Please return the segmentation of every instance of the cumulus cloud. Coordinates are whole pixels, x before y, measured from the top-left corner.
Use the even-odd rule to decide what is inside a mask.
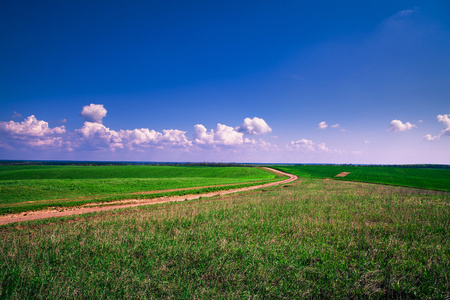
[[[328,126],[328,124],[324,121],[323,121],[319,123],[317,129],[322,130],[326,129]]]
[[[80,136],[79,144],[89,148],[105,149],[108,148],[113,150],[121,148],[125,148],[130,149],[154,147],[160,149],[171,147],[189,147],[193,145],[204,146],[235,146],[244,144],[257,145],[267,147],[270,145],[265,142],[244,138],[244,133],[256,135],[266,133],[272,130],[263,119],[255,117],[254,119],[246,118],[240,127],[233,127],[218,123],[216,129],[207,130],[205,126],[201,124],[194,125],[193,142],[186,137],[186,131],[182,131],[176,129],[162,130],[162,133],[145,128],[130,130],[125,130],[115,131],[97,122],[85,122],[83,127],[76,131]],[[84,109],[90,108],[86,105]]]
[[[105,117],[107,112],[103,105],[92,104],[83,108],[81,114],[86,120],[80,128],[70,132],[66,132],[65,125],[51,128],[47,122],[38,119],[33,115],[27,118],[22,122],[0,122],[0,147],[11,150],[16,149],[20,146],[31,148],[39,148],[43,149],[52,147],[68,150],[105,151],[128,150],[161,149],[168,150],[176,148],[188,151],[199,148],[194,146],[219,148],[228,148],[233,151],[237,151],[241,145],[247,149],[273,149],[277,147],[261,139],[257,140],[243,137],[245,133],[255,135],[266,133],[272,130],[262,118],[246,118],[240,127],[233,127],[218,123],[216,128],[208,131],[201,123],[194,126],[193,140],[189,140],[186,136],[186,131],[175,129],[165,129],[160,132],[147,128],[127,130],[122,129],[116,130],[103,125],[101,121]],[[59,123],[68,121],[64,119],[59,121]]]
[[[130,149],[134,149],[134,147],[144,146],[148,145],[155,144],[159,141],[162,135],[161,133],[154,130],[150,130],[147,128],[140,128],[142,129],[126,130],[120,130],[118,134],[120,138],[124,141],[125,146]]]
[[[333,128],[340,128],[340,124],[338,123],[335,124],[330,126]]]
[[[40,148],[44,148],[59,147],[65,143],[60,135],[64,134],[66,130],[64,126],[50,128],[48,123],[42,120],[38,120],[33,114],[21,122],[10,121],[8,122],[0,122],[1,144],[5,148],[12,149],[18,146],[28,146]]]
[[[449,130],[450,128],[450,119],[449,114],[444,114],[446,115],[438,115],[437,118],[438,122],[439,122],[443,123],[446,128],[445,129],[445,130]]]
[[[438,115],[437,118],[438,122],[443,123],[445,127],[440,133],[434,136],[430,134],[425,135],[424,138],[424,139],[429,141],[433,141],[437,140],[441,138],[441,136],[450,136],[450,114],[446,114],[444,115]]]
[[[53,129],[49,127],[47,122],[41,120],[37,120],[37,118],[33,115],[28,117],[22,122],[16,122],[12,121],[6,122],[0,122],[0,130],[6,133],[17,136],[42,136],[56,134],[61,134],[65,132],[65,127],[63,126],[53,128]]]
[[[162,130],[163,133],[145,128],[130,130],[123,130],[115,131],[101,124],[92,122],[85,122],[82,128],[75,131],[80,134],[79,147],[82,148],[104,150],[108,149],[113,150],[121,149],[125,148],[131,150],[138,148],[147,148],[152,147],[162,149],[169,147],[186,147],[192,144],[185,135],[186,131],[177,130],[177,129]]]
[[[206,127],[201,124],[194,125],[194,132],[193,136],[195,144],[202,145],[224,145],[228,146],[239,145],[244,143],[243,132],[239,132],[233,127],[218,123],[216,129],[214,130],[207,131]]]
[[[163,130],[163,134],[161,136],[158,141],[162,143],[167,144],[172,146],[181,147],[189,146],[193,143],[189,141],[185,135],[187,131],[183,131],[175,129],[171,129],[167,130]]]
[[[248,150],[278,150],[277,146],[265,141],[262,139],[258,139],[244,138],[244,132],[237,131],[239,127],[235,128],[219,123],[216,128],[208,131],[204,125],[198,124],[194,126],[193,140],[193,144],[204,148],[211,147],[216,149],[229,148],[233,148],[237,151],[237,147]]]
[[[390,125],[386,130],[386,131],[391,132],[397,132],[410,130],[418,126],[414,125],[409,122],[404,123],[401,121],[396,119],[391,121]]]
[[[196,124],[194,127],[194,132],[193,136],[194,140],[194,143],[202,145],[209,144],[214,144],[214,130],[212,130],[212,129],[208,132],[205,126],[201,124]]]
[[[106,116],[107,112],[103,105],[99,104],[91,104],[88,106],[84,106],[82,110],[81,115],[87,122],[98,123],[102,123],[102,119]]]
[[[300,139],[302,140],[295,141],[291,141],[288,145],[288,149],[293,150],[297,150],[307,152],[329,152],[330,150],[326,147],[325,143],[318,143],[320,144],[315,143],[311,140],[305,139]]]
[[[215,134],[215,140],[216,140],[220,143],[226,145],[235,145],[242,144],[243,142],[243,133],[237,131],[232,127],[218,123]]]
[[[110,129],[102,124],[97,123],[93,122],[85,122],[83,126],[80,129],[76,130],[82,138],[80,148],[97,149],[109,149],[114,150],[123,148],[122,140],[118,132]]]
[[[272,130],[266,122],[262,118],[254,117],[253,119],[246,117],[241,125],[241,126],[236,127],[236,130],[240,132],[247,133],[253,135],[259,135],[268,133],[272,132]]]

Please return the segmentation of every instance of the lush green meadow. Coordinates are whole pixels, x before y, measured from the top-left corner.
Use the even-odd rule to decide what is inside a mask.
[[[305,179],[292,184],[241,194],[177,203],[170,203],[88,215],[7,225],[0,228],[0,299],[58,298],[104,298],[243,299],[292,298],[427,299],[443,299],[450,295],[450,193],[373,184],[321,179]]]
[[[422,168],[409,168],[385,166],[357,166],[335,165],[279,165],[270,167],[297,175],[302,178],[335,178],[336,175],[342,172],[351,172],[347,176],[335,179],[343,180],[388,184],[404,186],[439,190],[450,191],[450,168],[444,169]]]
[[[63,166],[46,165],[48,166],[0,166],[0,214],[45,208],[51,206],[70,206],[99,201],[110,201],[131,198],[147,198],[151,196],[134,194],[139,192],[158,191],[196,187],[201,187],[236,184],[240,185],[251,182],[271,181],[278,178],[275,174],[258,168],[242,167],[206,167],[184,166]],[[209,188],[209,190],[223,189],[223,187]]]

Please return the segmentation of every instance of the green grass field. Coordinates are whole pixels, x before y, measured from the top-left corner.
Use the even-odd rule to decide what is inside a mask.
[[[444,192],[336,180],[309,179],[290,184],[247,193],[176,203],[170,203],[95,214],[6,225],[0,228],[0,299],[58,298],[109,299],[139,298],[188,299],[296,299],[303,298],[312,299],[447,299],[450,293],[450,193]]]
[[[276,180],[277,176],[270,172],[258,168],[242,167],[204,167],[182,166],[49,166],[0,166],[0,214],[19,212],[36,209],[40,209],[52,206],[71,206],[100,201],[104,202],[123,199],[135,199],[152,197],[147,195],[133,195],[132,193],[186,188],[236,184],[240,185],[251,182],[263,182]],[[219,188],[210,188],[210,190],[224,189],[224,186]]]
[[[333,165],[288,165],[282,166],[279,165],[270,167],[297,175],[302,178],[334,178],[340,180],[356,181],[396,185],[446,191],[450,191],[450,169],[411,168],[368,166],[355,166]],[[342,178],[335,178],[334,176],[342,172],[350,172],[350,174]]]

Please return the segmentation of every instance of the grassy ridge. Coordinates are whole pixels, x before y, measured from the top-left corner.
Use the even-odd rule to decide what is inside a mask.
[[[0,213],[24,211],[33,207],[70,206],[74,203],[84,203],[91,202],[95,199],[139,198],[139,196],[125,195],[138,192],[197,187],[204,187],[213,185],[234,184],[241,184],[250,182],[274,180],[278,177],[274,174],[257,168],[241,167],[229,167],[219,168],[215,167],[155,166],[103,166],[99,167],[81,166],[0,166]]]
[[[205,200],[138,208],[87,216],[47,221],[5,226],[0,231],[0,295],[1,299],[26,298],[171,298],[177,299],[208,298],[218,299],[267,298],[349,298],[372,299],[397,298],[442,299],[450,294],[450,201],[448,193],[349,182],[309,179],[286,187],[276,187],[269,190]]]
[[[342,172],[351,172],[345,177],[336,179],[342,180],[367,182],[388,184],[447,191],[450,191],[450,169],[409,168],[368,166],[352,166],[330,165],[291,165],[287,166],[272,166],[273,168],[297,175],[303,178],[332,178],[336,175]]]
[[[64,207],[64,208],[80,206],[94,203],[100,205],[106,205],[110,202],[124,200],[154,199],[154,198],[174,196],[191,195],[214,192],[219,191],[253,186],[275,181],[273,180],[268,180],[264,181],[258,181],[258,182],[210,187],[186,190],[174,191],[165,191],[148,194],[132,194],[105,196],[97,196],[91,199],[87,198],[83,199],[71,198],[64,200],[60,200],[54,201],[50,200],[42,201],[32,201],[26,204],[22,203],[0,204],[0,214],[8,214],[39,210],[51,207],[60,208]],[[281,180],[281,178],[276,180]]]
[[[223,178],[242,178],[246,180],[249,178],[272,178],[270,173],[257,168],[245,167],[208,167],[186,166],[136,166],[132,165],[114,166],[74,166],[44,165],[32,165],[28,166],[0,166],[0,180],[19,180],[42,179],[97,179],[120,178],[176,178],[181,177],[185,178],[192,177]]]

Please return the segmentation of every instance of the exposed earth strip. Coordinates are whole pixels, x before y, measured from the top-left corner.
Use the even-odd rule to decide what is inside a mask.
[[[0,216],[0,225],[11,223],[58,217],[96,212],[107,211],[122,208],[134,207],[144,205],[156,204],[179,201],[191,200],[201,198],[230,194],[239,192],[248,191],[285,184],[289,183],[298,179],[298,176],[270,168],[266,167],[263,168],[278,175],[284,176],[288,176],[288,178],[284,180],[253,186],[227,190],[211,192],[200,194],[196,194],[155,198],[151,199],[135,200],[126,200],[115,202],[115,205],[111,205],[92,207],[83,207],[54,210],[44,210]]]
[[[342,172],[334,176],[337,177],[345,177],[349,174],[351,173],[349,172]]]

